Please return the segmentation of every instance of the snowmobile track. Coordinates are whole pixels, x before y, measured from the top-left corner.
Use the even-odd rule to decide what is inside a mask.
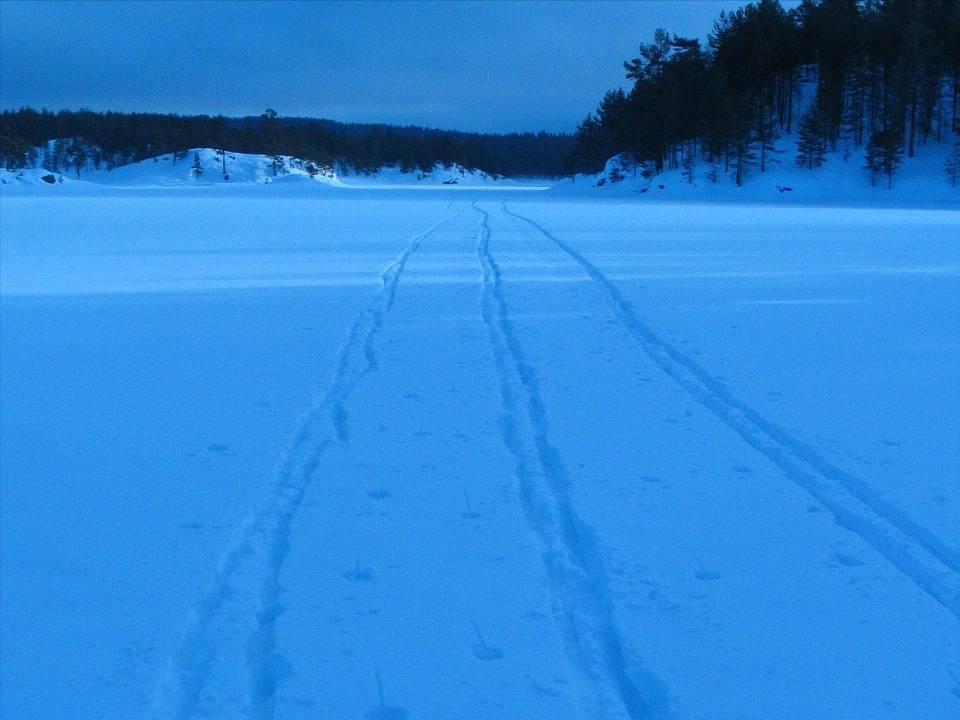
[[[375,340],[394,301],[406,263],[425,239],[460,213],[446,215],[411,240],[401,254],[383,271],[381,288],[355,320],[345,343],[341,346],[330,386],[298,417],[292,437],[271,476],[269,490],[261,505],[242,521],[232,542],[221,556],[209,584],[190,610],[183,634],[154,691],[150,717],[159,719],[186,720],[196,713],[213,664],[217,660],[215,630],[221,609],[228,600],[234,603],[241,594],[254,620],[253,631],[243,647],[249,681],[246,715],[259,720],[268,720],[274,716],[275,693],[279,682],[288,672],[287,663],[275,650],[275,622],[282,613],[280,574],[289,550],[291,526],[322,454],[333,443],[348,440],[346,402],[359,381],[376,366]],[[259,588],[241,590],[231,585],[242,570],[261,580]]]
[[[906,575],[922,590],[956,617],[960,619],[960,554],[874,492],[867,483],[848,474],[820,456],[811,448],[734,396],[727,387],[694,360],[664,340],[637,315],[631,304],[608,277],[577,250],[532,220],[509,210],[504,202],[502,209],[507,216],[525,223],[554,244],[580,266],[601,290],[616,317],[654,363],[693,398],[780,468],[787,477],[808,492],[831,512],[839,525],[858,535]]]
[[[538,539],[564,641],[573,663],[587,679],[592,697],[587,717],[626,717],[632,720],[650,720],[668,716],[662,684],[639,667],[636,660],[630,660],[615,622],[608,583],[600,551],[591,531],[580,519],[568,495],[570,482],[560,455],[549,439],[549,424],[535,369],[529,364],[511,320],[500,269],[490,249],[489,214],[474,205],[480,215],[476,254],[482,269],[481,313],[488,332],[498,376],[503,410],[499,421],[502,439],[512,455],[523,508],[530,527]],[[634,678],[643,676],[642,688]]]

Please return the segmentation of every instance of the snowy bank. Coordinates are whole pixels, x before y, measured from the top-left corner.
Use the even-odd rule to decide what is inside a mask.
[[[752,166],[738,187],[731,169],[725,169],[722,161],[713,164],[699,159],[695,164],[654,173],[625,155],[617,155],[610,158],[600,174],[582,174],[557,184],[554,189],[565,194],[573,193],[596,197],[635,198],[642,201],[667,202],[828,205],[895,207],[952,207],[960,209],[960,185],[952,185],[945,170],[945,155],[953,143],[918,145],[914,158],[906,158],[889,185],[886,177],[878,177],[874,185],[865,167],[864,149],[841,143],[838,151],[827,155],[822,166],[814,169],[801,168],[796,163],[797,150],[794,138],[789,136],[780,140],[777,152],[767,159],[765,171]]]

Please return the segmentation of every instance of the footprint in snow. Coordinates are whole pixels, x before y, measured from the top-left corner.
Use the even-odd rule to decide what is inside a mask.
[[[864,562],[858,558],[841,552],[834,551],[832,556],[834,560],[844,567],[860,567],[864,565]]]
[[[951,692],[960,699],[960,675],[949,669],[945,670],[952,680],[956,683],[955,687],[951,688]]]
[[[709,571],[701,570],[694,573],[696,579],[701,580],[711,581],[720,579],[722,576],[718,573],[713,572]]]
[[[537,693],[551,697],[562,698],[562,694],[556,690],[548,687],[540,682],[534,681],[531,684],[532,689]]]
[[[221,443],[213,443],[206,446],[207,451],[221,453],[225,452],[230,449],[230,445]]]
[[[460,517],[464,519],[478,519],[482,516],[480,513],[475,511],[472,507],[468,493],[464,491],[465,510],[460,513]]]
[[[471,624],[479,642],[473,644],[472,648],[472,652],[475,658],[484,661],[491,661],[501,659],[504,657],[503,651],[499,648],[488,644],[483,637],[475,621],[471,619]]]
[[[342,574],[344,578],[355,582],[362,581],[368,581],[372,580],[372,570],[368,567],[362,567],[358,559],[354,568]]]
[[[831,556],[836,562],[845,567],[860,567],[864,565],[864,562],[858,558],[854,556],[837,549],[837,547],[830,543],[827,544],[831,551]]]
[[[372,709],[368,710],[365,716],[368,720],[406,720],[408,713],[405,708],[397,706],[389,706],[386,704],[382,681],[378,670],[375,674],[378,695],[378,705]]]
[[[699,580],[712,581],[722,578],[721,574],[709,570],[697,556],[693,556],[699,568],[694,574],[695,578]]]
[[[503,657],[503,652],[497,647],[476,643],[472,647],[472,654],[478,659],[484,661],[490,661],[504,658]]]
[[[391,497],[391,493],[384,489],[376,489],[368,492],[367,495],[372,499],[380,500],[387,499]]]
[[[733,467],[734,471],[740,474],[747,474],[752,473],[752,468],[748,466],[738,465]]]

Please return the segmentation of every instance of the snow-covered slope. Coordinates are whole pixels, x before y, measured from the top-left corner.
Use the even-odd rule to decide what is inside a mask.
[[[59,172],[55,173],[42,168],[27,168],[16,170],[8,170],[0,167],[0,186],[48,186],[70,184],[74,181],[69,174]]]
[[[120,188],[189,187],[229,184],[266,184],[277,182],[311,181],[327,185],[337,185],[336,175],[330,169],[318,168],[313,177],[308,171],[310,163],[291,156],[278,156],[276,163],[271,156],[230,152],[226,153],[225,174],[222,155],[216,150],[209,148],[194,148],[176,156],[168,154],[111,169],[82,168],[78,176],[75,170],[50,171],[42,167],[11,171],[5,170],[0,175],[0,182],[6,186],[29,185],[47,185],[54,187],[75,183],[102,185]],[[54,183],[44,182],[41,178],[50,176],[56,179]]]
[[[291,156],[278,156],[276,160],[271,156],[227,151],[225,166],[222,153],[212,148],[195,148],[176,155],[167,154],[112,169],[85,167],[77,174],[74,169],[52,172],[42,167],[14,171],[0,170],[0,184],[8,187],[27,186],[55,186],[61,189],[72,182],[97,184],[118,188],[165,188],[284,183],[310,181],[333,187],[373,187],[382,188],[436,186],[455,188],[466,187],[508,187],[516,184],[509,179],[454,165],[446,167],[439,163],[430,172],[416,171],[405,172],[395,166],[388,166],[373,174],[339,176],[333,169],[314,166],[316,170],[311,176],[311,162]],[[41,147],[34,153],[41,163],[44,155]]]
[[[223,170],[222,156],[216,150],[208,148],[197,148],[186,151],[175,163],[172,154],[165,155],[109,170],[103,169],[81,174],[81,179],[103,184],[118,186],[162,186],[195,185],[227,182],[244,184],[301,181],[313,181],[325,184],[335,184],[336,180],[332,171],[317,169],[315,176],[311,177],[307,170],[308,163],[290,156],[279,156],[277,162],[267,155],[226,152],[226,180]],[[194,164],[199,164],[200,174],[195,173]]]
[[[691,179],[686,178],[682,169],[667,170],[651,177],[644,177],[643,169],[626,157],[618,155],[609,159],[602,173],[594,175],[579,175],[554,186],[558,192],[600,196],[628,197],[657,202],[709,202],[807,204],[829,205],[834,204],[910,206],[960,206],[960,185],[952,186],[945,170],[944,160],[952,147],[952,142],[918,144],[914,158],[904,158],[902,166],[893,176],[892,187],[888,188],[886,176],[879,177],[873,186],[864,165],[864,149],[842,142],[837,152],[828,154],[822,167],[813,169],[800,168],[796,163],[795,137],[787,136],[776,141],[778,150],[769,161],[765,173],[756,166],[750,166],[740,187],[736,185],[732,172],[724,170],[722,162],[712,168],[710,164],[698,158]]]

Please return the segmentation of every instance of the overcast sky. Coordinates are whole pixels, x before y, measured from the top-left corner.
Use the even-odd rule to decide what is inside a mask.
[[[624,83],[621,62],[635,56],[638,43],[649,41],[658,26],[681,35],[706,37],[718,12],[744,4],[739,0],[642,1],[638,2],[92,2],[0,2],[0,104],[5,110],[21,106],[237,115],[258,114],[268,106],[287,116],[323,117],[345,121],[397,123],[480,131],[571,131],[607,89]]]

